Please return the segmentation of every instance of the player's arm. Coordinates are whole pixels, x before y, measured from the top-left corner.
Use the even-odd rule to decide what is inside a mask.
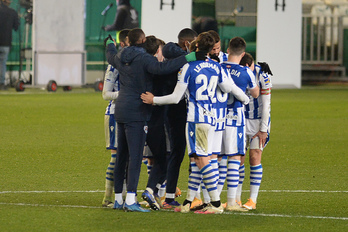
[[[177,82],[177,83],[174,90],[172,94],[167,95],[158,97],[155,97],[152,93],[148,92],[142,94],[141,97],[144,103],[149,104],[157,105],[176,104],[180,101],[185,92],[185,91],[187,88],[187,84],[179,82]]]
[[[259,95],[260,94],[260,90],[258,86],[255,81],[256,78],[255,77],[254,73],[248,68],[247,67],[247,71],[248,73],[250,78],[250,82],[248,88],[248,89],[250,93],[253,98],[257,98]]]
[[[267,75],[262,73],[260,76],[261,88],[261,96],[260,96],[262,101],[261,118],[260,129],[257,134],[255,134],[252,138],[259,137],[260,144],[259,145],[260,147],[264,147],[265,145],[268,134],[269,123],[270,117],[270,113],[271,93],[271,84],[270,79]]]
[[[262,74],[261,76],[260,74],[261,86],[261,92],[262,108],[261,123],[260,127],[260,131],[265,132],[267,132],[269,123],[270,114],[271,94],[271,84],[270,77],[266,74]]]
[[[230,93],[232,94],[245,105],[247,105],[249,102],[249,97],[245,94],[243,90],[238,87],[230,76],[228,72],[226,72],[222,69],[221,68],[222,80],[222,81],[218,83],[219,86],[222,91],[226,93]]]
[[[104,100],[115,100],[118,96],[118,91],[114,92],[115,83],[119,72],[110,65],[108,65],[108,67],[106,71],[104,79],[104,83],[103,87],[102,96]]]

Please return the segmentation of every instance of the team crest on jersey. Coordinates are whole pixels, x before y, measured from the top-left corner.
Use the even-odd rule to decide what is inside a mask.
[[[231,65],[226,65],[226,66],[228,69],[231,68]]]
[[[144,126],[144,131],[147,135],[148,131],[148,126]]]

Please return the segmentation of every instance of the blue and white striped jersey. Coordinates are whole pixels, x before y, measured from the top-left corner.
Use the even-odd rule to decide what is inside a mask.
[[[217,101],[216,89],[218,82],[222,82],[227,76],[222,70],[220,65],[216,62],[210,59],[203,61],[201,60],[185,64],[179,72],[178,77],[178,82],[183,83],[187,85],[186,93],[187,105],[188,105],[187,120],[188,122],[201,123],[205,123],[210,124],[214,126],[216,123],[215,109],[214,108]]]
[[[223,62],[221,65],[224,70],[231,75],[232,78],[236,85],[240,88],[245,92],[247,89],[251,89],[256,87],[255,76],[251,70],[247,67],[242,66],[238,64],[230,62]],[[245,124],[244,110],[244,106],[242,102],[237,99],[231,94],[229,96],[227,106],[226,126],[244,126]]]
[[[118,70],[111,65],[109,64],[106,71],[105,76],[103,90],[104,91],[116,92],[119,91],[119,74]],[[110,100],[108,105],[106,108],[105,115],[109,115],[114,114],[115,108],[115,100]]]
[[[253,98],[247,90],[247,95],[249,96],[250,100],[249,104],[245,106],[245,118],[250,119],[261,119],[262,111],[262,106],[263,104],[261,99],[261,95],[269,95],[272,87],[271,80],[270,76],[269,76],[265,73],[261,72],[261,68],[259,65],[255,65],[254,73],[256,78],[256,82],[257,84],[260,88],[261,93],[258,98]]]
[[[218,57],[220,60],[220,64],[228,60],[228,54],[221,51],[220,50]]]
[[[216,95],[217,101],[215,106],[216,122],[216,131],[221,131],[225,129],[226,122],[227,106],[228,93],[224,93],[218,86],[216,91]],[[227,54],[220,51],[219,56],[218,56],[220,60],[220,64],[225,61],[227,61],[228,56]],[[221,80],[220,84],[222,82]]]

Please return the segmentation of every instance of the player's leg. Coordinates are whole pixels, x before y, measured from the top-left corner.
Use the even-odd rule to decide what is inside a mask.
[[[245,156],[242,156],[241,159],[241,163],[239,169],[239,181],[237,189],[236,197],[236,201],[240,206],[242,205],[241,200],[242,188],[245,177],[245,166],[244,164],[245,160]]]
[[[125,211],[130,211],[149,212],[149,210],[146,210],[140,207],[135,200],[139,179],[142,160],[143,152],[143,148],[144,148],[147,130],[146,122],[132,122],[125,124],[125,134],[128,148],[129,152],[128,167],[127,174],[128,172],[127,181],[127,192],[126,199],[124,207]]]
[[[128,158],[128,146],[126,140],[125,132],[124,128],[124,124],[120,123],[117,123],[117,137],[118,151],[116,155],[115,167],[114,172],[114,181],[115,201],[114,208],[117,209],[122,209],[124,204],[123,195],[122,195],[124,179],[125,178],[127,162]]]
[[[114,115],[105,115],[104,120],[105,135],[106,145],[106,149],[110,150],[111,152],[111,158],[106,171],[105,193],[104,196],[102,203],[102,206],[106,207],[110,207],[114,206],[112,198],[114,185],[114,172],[116,157],[117,145],[117,141],[116,130],[117,132],[116,122],[114,119]]]
[[[175,105],[170,105],[168,108],[168,134],[170,142],[171,152],[168,158],[167,176],[166,195],[165,203],[170,204],[174,201],[177,186],[178,179],[180,171],[181,164],[185,155],[186,145],[185,133],[186,121],[186,104],[184,99]],[[178,205],[178,203],[174,202],[173,205]]]
[[[231,211],[247,211],[236,203],[236,199],[237,189],[239,181],[239,169],[241,161],[241,156],[243,156],[245,152],[245,134],[243,126],[233,127],[235,126],[228,126],[225,133],[226,137],[224,137],[225,151],[226,155],[228,155],[227,170],[227,203],[226,210]]]
[[[166,178],[166,147],[165,138],[164,125],[163,124],[159,125],[150,127],[147,136],[147,143],[153,155],[154,164],[148,179],[146,190],[142,194],[143,199],[147,201],[153,210],[159,210],[160,208],[159,204],[155,199],[155,193],[157,194],[158,189],[156,187],[158,183],[163,183]]]
[[[252,209],[256,209],[256,204],[262,178],[263,174],[263,169],[261,163],[262,150],[258,149],[250,149],[249,153],[250,159],[249,158],[250,166],[250,196],[247,203],[246,203],[242,206],[244,207],[251,210]]]

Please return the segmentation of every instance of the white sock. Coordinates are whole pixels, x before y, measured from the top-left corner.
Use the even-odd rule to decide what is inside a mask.
[[[136,193],[132,192],[127,192],[126,197],[126,201],[124,202],[128,205],[134,205],[132,204],[136,203],[135,201]]]
[[[123,204],[123,200],[122,193],[115,193],[115,201],[119,202],[117,203],[121,205]]]

